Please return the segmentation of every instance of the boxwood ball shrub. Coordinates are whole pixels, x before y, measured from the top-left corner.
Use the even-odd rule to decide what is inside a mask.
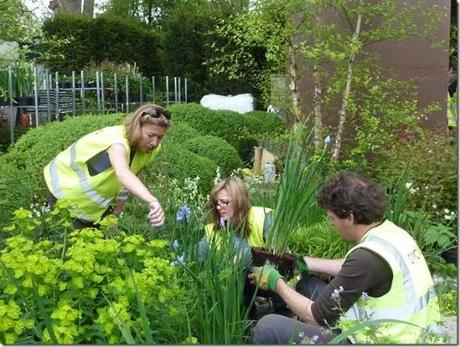
[[[185,122],[197,130],[203,135],[211,135],[223,138],[235,148],[244,162],[249,162],[253,154],[253,147],[257,145],[262,140],[266,138],[268,133],[273,134],[282,133],[284,129],[282,121],[275,116],[268,113],[259,111],[245,114],[240,114],[236,112],[220,110],[218,111],[209,109],[195,103],[179,104],[170,106],[169,109],[172,113],[175,122]]]
[[[14,165],[8,162],[7,158],[3,154],[0,158],[0,226],[6,224],[10,217],[12,211],[13,211],[20,206],[27,206],[30,201],[30,196],[28,178],[23,172]]]
[[[170,143],[165,143],[157,158],[147,166],[145,167],[140,176],[144,183],[148,185],[156,180],[157,175],[161,174],[171,178],[183,182],[185,178],[200,176],[199,189],[206,194],[212,187],[217,167],[216,163],[209,159],[194,153],[178,144]]]
[[[242,161],[236,149],[223,139],[215,136],[207,135],[209,136],[202,136],[191,138],[183,142],[182,141],[182,146],[203,157],[210,159],[220,167],[222,176],[228,176],[233,170],[242,166]]]
[[[176,122],[174,118],[172,125],[168,131],[162,143],[180,143],[185,140],[194,138],[200,135],[199,131],[192,127],[186,122]]]

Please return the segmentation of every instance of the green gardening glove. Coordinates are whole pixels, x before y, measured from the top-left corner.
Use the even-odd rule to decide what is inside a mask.
[[[294,261],[295,267],[298,271],[303,277],[306,277],[309,273],[308,265],[307,264],[301,255],[294,255]]]
[[[262,289],[266,290],[268,289],[276,293],[276,284],[279,279],[286,280],[278,271],[274,266],[270,265],[265,265],[262,267],[252,267],[250,270],[251,273],[248,276],[250,280],[251,284],[258,285]]]

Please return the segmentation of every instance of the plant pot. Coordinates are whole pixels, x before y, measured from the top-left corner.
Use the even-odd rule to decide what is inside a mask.
[[[29,112],[25,112],[21,114],[20,119],[20,124],[24,127],[29,127],[31,122],[31,114]]]
[[[273,253],[269,250],[260,248],[253,248],[251,249],[253,260],[253,266],[262,266],[268,263],[275,266],[282,275],[289,279],[293,277],[294,271],[294,259],[293,255],[286,253],[281,255],[277,255]]]

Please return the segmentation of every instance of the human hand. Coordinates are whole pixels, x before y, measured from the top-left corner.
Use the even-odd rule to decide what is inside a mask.
[[[148,216],[150,223],[152,227],[160,227],[164,224],[165,218],[163,210],[158,200],[154,200],[149,204],[150,212],[149,210]]]
[[[265,290],[268,289],[276,293],[276,284],[279,279],[285,280],[280,274],[273,265],[265,265],[262,267],[252,267],[250,270],[251,273],[248,276],[251,284],[260,286],[258,287]]]
[[[299,255],[294,255],[294,263],[295,267],[299,272],[302,276],[307,276],[309,273],[308,265],[304,259],[303,256]]]

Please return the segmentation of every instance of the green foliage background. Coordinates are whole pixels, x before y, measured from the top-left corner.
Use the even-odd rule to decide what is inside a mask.
[[[65,14],[58,14],[44,21],[43,27],[44,37],[51,42],[64,39],[69,40],[53,54],[47,53],[45,63],[50,68],[61,73],[71,74],[72,70],[78,71],[92,63],[100,63],[105,60],[118,63],[128,63],[138,66],[141,72],[148,75],[158,75],[160,71],[158,54],[159,44],[159,36],[148,27],[137,20],[106,15],[99,16],[94,19],[84,16]],[[54,46],[50,44],[43,47],[44,50],[52,50]]]

